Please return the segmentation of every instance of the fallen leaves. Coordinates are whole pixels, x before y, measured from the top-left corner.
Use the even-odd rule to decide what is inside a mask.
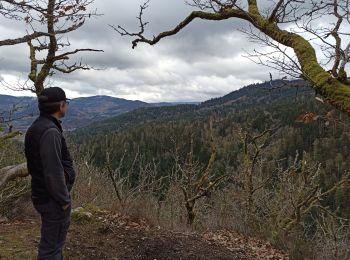
[[[307,112],[298,116],[295,120],[295,122],[300,123],[308,124],[316,121],[320,119],[324,121],[326,126],[329,126],[330,122],[335,121],[340,121],[334,118],[334,116],[335,110],[331,110],[331,111],[326,112],[322,115],[317,114],[313,112]]]
[[[289,258],[287,254],[282,251],[273,248],[269,242],[264,241],[251,237],[244,236],[236,232],[227,230],[221,230],[223,231],[209,232],[203,234],[203,238],[209,242],[218,244],[222,245],[226,247],[231,251],[236,251],[244,252],[246,256],[250,257],[253,259],[258,259],[281,260],[288,260]]]
[[[310,123],[316,121],[317,121],[317,120],[320,116],[312,112],[307,112],[303,114],[298,116],[295,121],[295,122],[302,123]]]

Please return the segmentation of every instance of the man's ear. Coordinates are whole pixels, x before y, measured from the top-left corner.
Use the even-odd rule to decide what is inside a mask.
[[[65,104],[64,101],[61,101],[60,104],[60,110],[63,111],[64,109]]]

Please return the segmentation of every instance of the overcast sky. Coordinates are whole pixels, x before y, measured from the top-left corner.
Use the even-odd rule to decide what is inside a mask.
[[[220,22],[197,21],[177,35],[163,40],[155,46],[141,44],[135,49],[131,49],[131,39],[127,37],[122,37],[111,29],[108,24],[121,25],[132,30],[137,30],[138,23],[135,18],[139,11],[139,5],[144,1],[134,0],[96,0],[92,8],[97,8],[98,12],[105,15],[87,21],[85,25],[77,31],[69,35],[69,39],[73,48],[88,48],[103,49],[105,53],[88,53],[83,56],[75,56],[78,61],[81,59],[90,65],[101,70],[80,71],[67,75],[56,74],[50,81],[50,85],[63,87],[70,97],[98,95],[107,95],[134,100],[136,99],[149,102],[170,101],[202,101],[215,97],[221,96],[249,84],[269,80],[269,72],[273,72],[275,79],[282,75],[265,67],[256,65],[247,58],[242,57],[245,51],[250,51],[259,47],[247,41],[246,36],[237,30],[247,25],[237,20],[231,20]],[[172,28],[188,14],[193,9],[180,0],[152,0],[144,18],[150,22],[147,28],[148,35]],[[28,49],[26,44],[0,48],[0,78],[4,79],[9,82],[16,82],[20,79],[26,79],[29,69]],[[2,38],[7,38],[24,35],[25,31],[22,24],[0,18],[0,34]],[[0,85],[0,94],[23,95],[30,95],[30,92],[12,92]]]

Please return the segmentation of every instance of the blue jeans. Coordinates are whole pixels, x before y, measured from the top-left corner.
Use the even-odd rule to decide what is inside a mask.
[[[50,199],[49,203],[41,204],[33,204],[35,208],[39,213],[41,217],[41,237],[38,250],[38,260],[63,260],[63,248],[70,223],[71,205],[65,210],[54,200]]]

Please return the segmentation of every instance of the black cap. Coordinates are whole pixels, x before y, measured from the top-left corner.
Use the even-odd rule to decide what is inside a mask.
[[[40,94],[38,98],[39,103],[50,103],[64,101],[69,100],[68,98],[67,100],[64,90],[58,87],[48,87],[50,88],[45,88]]]

